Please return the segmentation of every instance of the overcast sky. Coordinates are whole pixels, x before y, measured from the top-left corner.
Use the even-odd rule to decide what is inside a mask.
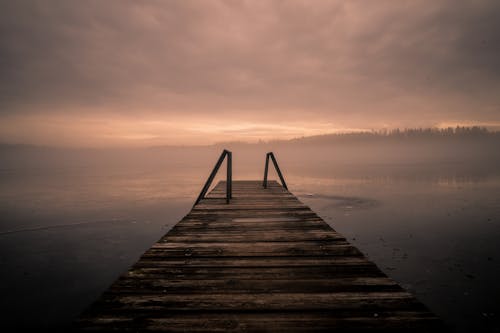
[[[90,146],[178,144],[203,144],[227,140],[251,140],[292,137],[330,132],[400,127],[467,125],[500,126],[500,1],[418,0],[368,1],[217,1],[213,0],[145,1],[8,1],[0,0],[0,142]]]

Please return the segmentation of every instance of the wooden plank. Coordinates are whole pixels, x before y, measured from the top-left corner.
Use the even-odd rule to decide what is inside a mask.
[[[314,232],[308,232],[305,230],[301,230],[304,232],[289,232],[284,234],[268,232],[270,233],[256,233],[248,232],[248,234],[242,233],[214,234],[208,233],[192,235],[169,235],[164,237],[162,241],[171,242],[244,242],[248,241],[255,242],[276,242],[280,241],[285,242],[316,241],[341,240],[345,240],[345,238],[337,234]]]
[[[225,331],[277,331],[298,332],[339,330],[343,331],[424,332],[442,330],[442,324],[426,307],[384,274],[357,249],[305,205],[274,181],[268,181],[268,189],[263,189],[260,181],[234,181],[233,186],[233,199],[230,204],[225,204],[225,182],[221,182],[175,226],[155,244],[90,307],[78,318],[77,327],[82,330],[165,331]]]
[[[129,277],[138,277],[144,279],[170,279],[174,280],[185,279],[201,280],[216,279],[242,279],[265,280],[292,279],[328,279],[346,277],[386,277],[376,266],[371,263],[345,264],[333,264],[325,266],[300,266],[282,267],[268,266],[264,268],[255,266],[251,267],[233,266],[180,266],[162,265],[160,261],[149,261],[143,260],[132,267],[124,276]]]
[[[172,228],[169,234],[178,232],[181,233],[215,233],[237,231],[241,232],[260,231],[276,231],[276,229],[285,230],[331,230],[327,224],[320,222],[310,221],[312,222],[296,222],[292,223],[274,222],[270,222],[265,224],[259,223],[242,223],[238,226],[231,222],[224,223],[224,222],[215,223],[201,222],[187,222]]]
[[[372,262],[361,256],[322,256],[306,256],[300,257],[294,256],[278,257],[280,256],[245,257],[215,256],[211,257],[193,256],[185,256],[181,257],[173,256],[165,256],[160,260],[156,260],[152,257],[150,261],[147,257],[142,257],[138,264],[142,262],[150,264],[151,260],[157,261],[153,263],[158,267],[167,266],[202,267],[252,267],[263,268],[272,267],[321,266],[338,265],[336,266],[363,265],[372,265],[376,267]]]
[[[166,312],[157,317],[132,319],[127,316],[109,315],[85,322],[89,330],[105,327],[109,329],[116,328],[126,331],[140,331],[199,332],[239,332],[243,331],[258,332],[266,331],[279,332],[306,332],[347,331],[412,332],[429,332],[429,327],[441,327],[440,323],[432,313],[420,311],[380,311],[376,313],[369,311],[350,312],[346,314],[336,312],[310,311],[290,312],[252,313],[178,313]]]
[[[301,293],[307,292],[318,293],[322,293],[340,291],[348,292],[375,291],[381,292],[386,291],[401,291],[401,287],[394,281],[386,277],[348,277],[329,279],[303,279],[281,280],[275,279],[271,280],[253,279],[234,279],[192,280],[184,279],[180,280],[164,279],[147,279],[131,276],[124,276],[117,280],[110,288],[108,292],[120,294],[121,293],[149,294],[164,293],[174,294],[185,293],[194,293],[198,294],[213,293],[224,291],[224,293],[285,293],[291,291]]]
[[[230,311],[235,310],[242,311],[275,310],[279,311],[288,310],[299,310],[303,309],[312,310],[348,310],[360,308],[377,310],[382,309],[392,309],[409,310],[424,307],[410,294],[403,291],[393,291],[391,292],[346,292],[324,293],[246,293],[242,294],[224,293],[196,294],[178,294],[164,293],[136,295],[130,294],[105,293],[99,302],[102,307],[110,306],[118,310],[150,311],[161,310],[181,311],[187,309],[191,311]]]
[[[269,256],[268,257],[280,256],[282,257],[299,256],[361,256],[361,252],[356,248],[348,244],[338,244],[334,243],[330,244],[319,245],[315,242],[274,242],[252,244],[252,243],[185,243],[167,243],[157,243],[145,253],[141,258],[163,257],[167,256],[194,257],[202,257],[206,256],[213,257],[219,257],[223,256],[238,257]]]

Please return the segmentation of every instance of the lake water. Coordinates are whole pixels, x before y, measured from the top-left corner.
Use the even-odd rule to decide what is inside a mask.
[[[1,309],[4,324],[31,327],[65,327],[87,306],[94,300],[147,249],[189,211],[217,156],[213,154],[202,163],[179,163],[166,160],[160,164],[117,165],[102,167],[77,162],[55,166],[38,166],[24,164],[22,168],[5,166],[0,170],[0,264]],[[456,331],[466,332],[472,329],[495,332],[500,331],[500,288],[497,282],[500,272],[500,170],[491,166],[487,171],[458,167],[454,164],[428,165],[364,165],[363,170],[329,164],[308,168],[288,166],[286,160],[281,165],[291,191],[307,204],[379,266],[383,271],[413,293]],[[243,168],[235,175],[235,179],[260,179],[262,166]]]

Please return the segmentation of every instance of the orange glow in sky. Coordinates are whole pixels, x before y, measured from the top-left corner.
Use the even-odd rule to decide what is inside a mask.
[[[0,16],[0,143],[21,143],[66,146],[136,146],[209,144],[222,141],[247,141],[270,140],[339,132],[376,130],[386,128],[442,127],[468,124],[498,129],[500,122],[500,42],[500,5],[498,1],[357,1],[196,1],[186,0],[157,2],[113,1],[60,2],[48,1],[28,3],[14,1],[4,3]]]

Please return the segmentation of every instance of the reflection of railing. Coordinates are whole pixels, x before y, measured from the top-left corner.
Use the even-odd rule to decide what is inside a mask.
[[[284,179],[273,152],[269,152],[266,156],[265,167],[263,185],[264,188],[267,188],[267,181],[268,171],[269,159],[270,157],[272,161],[283,186],[287,191],[288,189],[286,183]]]
[[[232,154],[229,150],[224,150],[218,160],[205,184],[194,205],[194,206],[198,204],[205,196],[209,189],[219,169],[223,162],[225,157],[227,156],[227,165],[226,188],[226,201],[228,204],[232,196]]]

